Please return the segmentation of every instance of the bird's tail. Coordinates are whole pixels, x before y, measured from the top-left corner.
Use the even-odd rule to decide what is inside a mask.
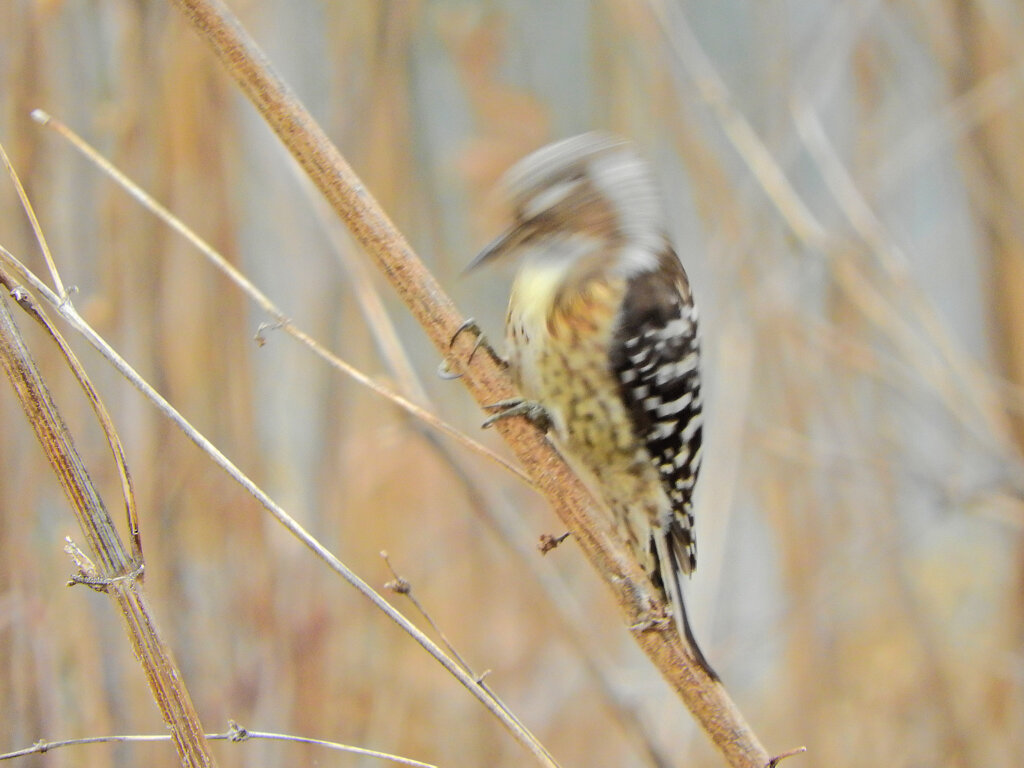
[[[714,682],[720,679],[703,654],[692,632],[688,619],[684,601],[681,580],[683,573],[680,551],[668,540],[669,536],[656,536],[656,542],[660,573],[664,588],[672,608],[680,638],[687,652]]]

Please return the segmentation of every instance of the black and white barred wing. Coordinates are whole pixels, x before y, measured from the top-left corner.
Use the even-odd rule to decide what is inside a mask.
[[[679,569],[688,575],[696,565],[692,495],[701,460],[702,428],[697,317],[686,275],[675,253],[667,245],[660,257],[664,268],[638,276],[632,283],[624,301],[612,356],[612,365],[620,386],[621,396],[632,414],[638,433],[657,468],[671,505],[671,519],[661,522]]]

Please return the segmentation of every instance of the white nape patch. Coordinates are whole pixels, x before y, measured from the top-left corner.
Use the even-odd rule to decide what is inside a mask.
[[[551,185],[529,198],[521,210],[523,217],[527,220],[533,219],[550,210],[577,191],[580,183],[578,179],[561,181]]]

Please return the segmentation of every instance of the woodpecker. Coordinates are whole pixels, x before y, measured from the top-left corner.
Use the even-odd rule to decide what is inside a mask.
[[[690,631],[680,580],[696,568],[693,493],[701,462],[702,424],[697,313],[686,274],[668,238],[660,197],[650,169],[630,143],[605,133],[588,133],[548,145],[521,160],[506,174],[503,185],[513,213],[512,225],[477,256],[468,269],[508,256],[519,261],[505,323],[511,373],[524,399],[498,416],[542,413],[565,457],[610,511],[615,531],[629,547],[672,608],[680,636],[690,656],[717,680]]]

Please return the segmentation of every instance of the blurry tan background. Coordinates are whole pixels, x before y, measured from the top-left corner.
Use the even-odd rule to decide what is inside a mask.
[[[698,501],[700,563],[689,597],[702,645],[770,751],[808,745],[795,766],[1018,766],[1024,764],[1024,474],[1021,469],[1024,331],[1024,6],[993,0],[917,2],[645,2],[232,0],[237,13],[463,309],[499,339],[509,274],[498,270],[460,279],[459,270],[502,223],[489,190],[510,162],[547,141],[599,126],[633,137],[655,164],[671,210],[672,234],[694,282],[704,322],[707,451]],[[539,534],[562,532],[542,501],[506,472],[442,438],[319,362],[281,333],[258,349],[251,338],[265,317],[186,245],[27,114],[38,106],[69,123],[248,273],[294,320],[359,368],[399,386],[475,436],[481,415],[458,384],[436,378],[437,355],[400,305],[381,288],[419,385],[383,355],[364,317],[348,261],[360,254],[344,239],[340,255],[288,158],[174,10],[157,0],[19,0],[0,4],[0,136],[23,178],[80,310],[174,405],[365,579],[379,586],[391,577],[378,553],[384,548],[449,637],[563,764],[569,766],[719,766],[721,761],[635,647],[603,587],[570,541],[542,559],[533,548]],[[77,338],[73,339],[124,437],[139,497],[153,605],[209,732],[233,719],[251,728],[338,740],[449,766],[520,766],[529,759],[484,710],[399,630],[308,554]],[[60,549],[76,525],[5,382],[0,403],[0,752],[44,738],[160,732],[163,728],[113,608],[101,594],[63,586],[73,567]],[[120,508],[111,461],[83,399],[47,344],[34,334],[36,354],[112,511]],[[376,765],[381,763],[289,744],[213,745],[221,765]],[[175,765],[170,745],[99,746],[54,752],[21,765],[86,766]],[[0,181],[0,242],[42,273],[41,261],[9,183]]]

